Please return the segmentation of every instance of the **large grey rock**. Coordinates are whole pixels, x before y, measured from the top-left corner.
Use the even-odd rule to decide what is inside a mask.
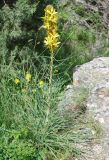
[[[82,65],[77,69],[73,75],[73,85],[69,86],[66,90],[63,100],[60,102],[60,106],[61,110],[69,110],[73,111],[78,109],[79,107],[74,99],[78,99],[83,101],[85,102],[81,104],[86,106],[86,113],[82,113],[86,116],[87,120],[90,117],[94,119],[100,125],[102,129],[102,133],[103,133],[99,140],[100,141],[96,141],[89,145],[90,144],[85,143],[85,147],[84,145],[82,146],[85,150],[87,147],[89,151],[90,149],[90,155],[88,152],[88,159],[86,155],[86,159],[91,160],[109,160],[109,57],[103,57],[99,58],[96,58],[90,62],[87,63]],[[83,93],[83,89],[84,87],[84,91]],[[83,98],[79,98],[82,96]],[[82,95],[86,94],[83,96]]]
[[[81,85],[85,87],[92,88],[96,86],[97,84],[109,82],[109,57],[104,57],[100,58],[96,58],[92,61],[88,63],[82,65],[73,75],[73,81],[74,79],[73,85],[76,86],[81,86]]]
[[[92,154],[91,158],[88,159],[95,160],[109,160],[109,57],[103,57],[101,58],[97,58],[92,61],[81,66],[74,74],[74,86],[81,86],[81,85],[89,89],[90,91],[90,93],[88,97],[87,96],[86,109],[86,113],[87,117],[91,116],[92,117],[100,123],[103,130],[103,134],[99,142],[99,144],[94,144],[91,146]]]

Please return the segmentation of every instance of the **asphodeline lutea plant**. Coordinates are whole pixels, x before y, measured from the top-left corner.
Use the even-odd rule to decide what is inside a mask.
[[[43,17],[44,25],[43,25],[46,30],[46,36],[44,42],[45,46],[49,49],[50,53],[50,70],[49,85],[49,100],[51,99],[52,85],[53,68],[53,62],[55,50],[57,49],[60,43],[59,40],[59,35],[57,31],[58,31],[58,11],[57,13],[55,9],[52,5],[48,5],[45,9],[45,16]]]

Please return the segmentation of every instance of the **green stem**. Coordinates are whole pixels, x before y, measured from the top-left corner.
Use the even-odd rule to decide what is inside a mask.
[[[54,54],[52,52],[50,59],[50,72],[49,85],[49,96],[51,99],[52,89],[52,83],[53,71],[53,56]]]
[[[53,55],[54,55],[52,52],[50,59],[50,72],[49,83],[49,87],[48,100],[48,107],[47,111],[46,122],[48,122],[48,116],[50,113],[51,104],[52,92],[52,85],[53,71]]]

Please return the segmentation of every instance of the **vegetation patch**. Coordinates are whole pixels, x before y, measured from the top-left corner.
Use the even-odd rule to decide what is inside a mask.
[[[79,23],[72,14],[72,12],[65,13],[64,9],[70,4],[68,3],[60,9],[57,5],[58,4],[57,0],[53,1],[49,0],[19,0],[7,1],[3,0],[0,6],[0,160],[66,160],[70,156],[75,157],[79,157],[85,152],[76,145],[87,141],[91,141],[94,137],[90,130],[84,130],[90,122],[85,122],[82,114],[74,112],[75,113],[69,113],[61,114],[58,109],[58,105],[60,100],[61,95],[67,84],[72,81],[72,71],[75,66],[82,64],[92,59],[93,55],[89,53],[96,42],[95,32],[101,25],[101,18],[98,12],[90,13],[86,14],[84,6],[77,6],[74,2],[74,6],[72,9],[73,13],[75,13],[83,19],[90,18],[91,24],[94,24],[91,29]],[[87,90],[80,90],[79,95],[76,95],[75,102],[83,111],[87,97]],[[91,127],[95,129],[98,136],[100,132],[99,127],[91,124]],[[100,49],[101,55],[107,46],[107,44]],[[104,35],[103,40],[106,39],[106,35],[103,31]],[[108,48],[105,53],[108,55]],[[70,23],[73,18],[73,24]]]

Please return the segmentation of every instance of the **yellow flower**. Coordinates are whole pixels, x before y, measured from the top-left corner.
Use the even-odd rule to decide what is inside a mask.
[[[49,35],[45,38],[44,42],[46,46],[50,51],[52,53],[53,53],[55,49],[59,46],[60,42],[58,42],[58,39],[59,35],[55,32],[51,33],[49,33]]]
[[[43,88],[45,83],[44,82],[42,79],[40,82],[39,80],[39,85],[42,89]]]
[[[51,25],[53,29],[53,27],[57,29],[58,15],[58,14],[55,10],[52,5],[48,5],[45,9],[45,16],[43,18],[44,22],[44,26],[47,30],[51,29]]]
[[[45,16],[43,17],[44,23],[44,28],[46,28],[47,32],[47,36],[45,38],[44,43],[45,45],[50,51],[52,53],[54,52],[57,47],[58,49],[59,43],[60,45],[59,38],[59,34],[57,32],[57,27],[58,29],[57,25],[58,19],[58,14],[55,10],[52,5],[48,5],[45,9]]]
[[[45,9],[45,17],[43,17],[45,23],[47,22],[50,23],[48,22],[53,23],[57,23],[58,19],[58,14],[55,10],[52,5],[48,5]],[[46,25],[45,24],[45,26],[46,26]]]
[[[30,82],[32,78],[32,75],[29,73],[27,73],[25,77],[25,79],[28,81],[26,82]]]
[[[45,12],[46,14],[50,14],[54,15],[57,14],[57,13],[53,7],[52,5],[47,5],[46,9],[45,7]]]
[[[20,79],[16,78],[15,80],[15,84],[20,84]]]
[[[55,24],[47,20],[47,21],[45,19],[44,26],[43,27],[50,32],[50,29],[52,31],[52,30],[57,30],[57,25],[56,24],[54,25]],[[51,27],[52,26],[52,27]],[[51,29],[52,28],[52,29]]]

